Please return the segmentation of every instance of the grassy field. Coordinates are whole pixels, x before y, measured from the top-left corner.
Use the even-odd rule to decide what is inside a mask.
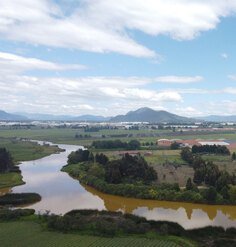
[[[15,162],[32,160],[41,158],[47,156],[51,154],[59,151],[59,148],[55,146],[49,146],[45,145],[41,146],[35,143],[30,142],[26,141],[22,141],[8,138],[0,138],[0,147],[5,147],[11,154]]]
[[[76,246],[83,247],[132,247],[132,246],[139,247],[179,247],[184,246],[188,247],[193,246],[190,242],[180,238],[174,237],[160,237],[160,239],[152,239],[133,237],[121,237],[107,238],[90,236],[75,234],[65,234],[49,231],[43,230],[39,224],[32,222],[18,222],[14,222],[0,223],[0,246],[3,247],[15,246],[20,247],[70,247]]]
[[[132,139],[138,139],[141,143],[146,142],[152,142],[156,143],[157,139],[164,138],[198,139],[209,140],[226,139],[236,141],[236,133],[205,132],[200,134],[193,132],[187,135],[183,132],[184,133],[175,133],[170,130],[154,130],[150,129],[138,130],[101,130],[97,132],[85,132],[81,129],[61,128],[55,128],[43,129],[38,127],[34,127],[30,129],[16,129],[4,128],[0,129],[0,137],[8,138],[10,137],[29,138],[41,140],[45,140],[51,141],[55,143],[76,144],[85,145],[90,145],[94,139],[102,139],[102,135],[106,135],[106,140],[113,139],[121,139],[124,141],[128,141]],[[75,138],[75,134],[90,135],[92,138],[83,139],[79,139]],[[127,137],[119,137],[119,135],[124,135]]]
[[[22,181],[22,177],[20,173],[10,172],[12,173],[6,173],[0,174],[0,189],[4,188],[11,187],[23,184],[25,183]]]

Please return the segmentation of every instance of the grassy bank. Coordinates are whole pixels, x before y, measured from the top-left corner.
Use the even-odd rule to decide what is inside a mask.
[[[31,142],[27,141],[23,141],[12,138],[0,138],[0,148],[6,148],[10,153],[13,159],[16,164],[22,161],[27,161],[32,160],[39,159],[54,153],[61,151],[57,146],[42,145],[42,146],[36,143]],[[22,180],[22,176],[20,172],[9,172],[5,173],[0,173],[0,188],[13,187],[15,186],[24,184],[24,181]]]
[[[41,145],[40,145],[36,143],[27,141],[23,141],[12,138],[0,138],[0,147],[5,147],[11,154],[15,162],[26,161],[38,159],[60,151],[60,150],[57,146]]]
[[[22,175],[20,173],[16,172],[12,172],[8,173],[4,173],[0,174],[0,189],[8,187],[11,187],[24,184],[24,181],[22,179]]]

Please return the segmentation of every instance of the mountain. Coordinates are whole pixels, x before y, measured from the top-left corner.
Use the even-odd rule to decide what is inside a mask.
[[[27,118],[31,120],[52,121],[83,121],[100,122],[107,121],[111,118],[101,116],[89,115],[74,116],[68,115],[58,115],[46,114],[28,113],[21,113],[23,112],[19,113],[18,114],[26,116]]]
[[[24,116],[21,115],[8,113],[4,111],[0,110],[0,120],[7,121],[17,121],[24,120],[28,120],[28,118]]]
[[[210,122],[236,122],[236,115],[223,116],[215,115],[209,115],[211,116],[199,117],[197,118],[203,120]]]
[[[180,116],[170,113],[166,111],[157,111],[150,108],[145,107],[137,110],[128,112],[126,115],[119,115],[110,119],[111,122],[140,122],[165,123],[163,122],[172,123],[193,123],[197,121],[194,119],[189,118]]]

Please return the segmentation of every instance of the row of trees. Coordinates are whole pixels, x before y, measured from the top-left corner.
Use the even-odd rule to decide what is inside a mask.
[[[195,145],[192,148],[192,152],[193,154],[200,153],[218,154],[223,155],[230,155],[230,151],[229,150],[226,146],[218,145],[203,145],[199,146]]]
[[[101,141],[93,141],[92,145],[91,146],[97,149],[118,149],[135,150],[139,150],[141,146],[139,141],[135,140],[132,140],[128,142],[123,142],[120,140],[103,140]]]

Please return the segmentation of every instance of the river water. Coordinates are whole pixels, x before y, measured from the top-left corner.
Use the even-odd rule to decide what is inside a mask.
[[[42,199],[40,202],[24,207],[32,208],[39,212],[49,211],[52,213],[63,214],[73,209],[93,209],[115,211],[120,211],[134,214],[145,217],[148,219],[161,220],[176,222],[181,225],[186,229],[198,228],[211,225],[214,226],[221,226],[225,228],[232,227],[236,227],[236,206],[216,206],[176,202],[169,202],[150,200],[133,199],[104,194],[88,186],[84,186],[72,178],[66,173],[59,171],[67,162],[67,157],[69,153],[82,147],[79,146],[69,145],[61,145],[60,143],[59,147],[67,151],[58,154],[54,154],[38,160],[24,162],[20,165],[23,179],[27,183],[9,190],[15,193],[24,192],[35,192],[41,195]]]

